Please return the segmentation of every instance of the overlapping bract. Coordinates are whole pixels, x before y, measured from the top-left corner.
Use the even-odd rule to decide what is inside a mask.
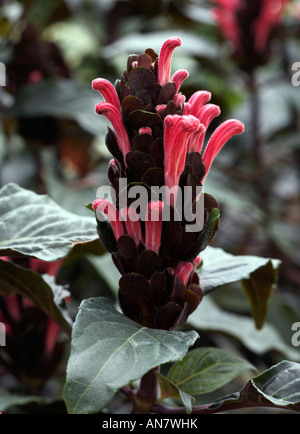
[[[106,139],[107,146],[114,158],[109,164],[108,177],[116,193],[117,201],[115,205],[102,198],[95,200],[93,207],[95,211],[106,215],[107,221],[98,220],[99,236],[104,247],[111,253],[116,266],[122,274],[119,286],[119,299],[122,310],[128,317],[145,326],[169,330],[184,323],[189,315],[202,300],[202,293],[195,269],[200,263],[199,254],[213,238],[219,223],[218,204],[212,196],[205,194],[202,208],[203,224],[198,231],[188,232],[186,216],[177,217],[177,204],[179,196],[183,203],[190,203],[191,212],[197,210],[197,204],[200,199],[197,187],[201,187],[215,157],[229,138],[243,132],[244,127],[239,121],[231,120],[224,123],[218,128],[204,147],[205,136],[211,121],[221,113],[219,107],[208,103],[212,95],[206,91],[196,92],[188,101],[180,91],[181,84],[188,76],[187,70],[178,70],[171,78],[171,59],[175,48],[181,45],[180,38],[171,38],[163,44],[159,56],[151,49],[140,55],[133,55],[128,58],[127,68],[115,86],[103,79],[94,79],[93,88],[101,93],[105,100],[96,106],[96,112],[107,117],[111,124]],[[134,201],[130,195],[130,190],[138,186],[144,187],[149,194],[147,205],[142,219],[131,205]],[[122,193],[119,181],[126,178],[127,186],[125,193],[128,200],[128,206],[122,207],[119,200]],[[154,188],[166,187],[166,191],[171,193],[153,199],[152,193]],[[163,213],[167,211],[169,218],[163,219]],[[187,189],[192,197],[187,197]]]

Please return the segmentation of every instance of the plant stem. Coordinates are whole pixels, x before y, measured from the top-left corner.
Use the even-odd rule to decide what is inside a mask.
[[[134,414],[149,414],[151,411],[157,398],[158,390],[158,382],[156,372],[159,368],[155,368],[144,375],[141,379],[139,387],[134,400],[134,406],[132,412]]]
[[[264,181],[265,169],[262,146],[263,142],[261,135],[261,111],[259,94],[259,90],[256,79],[255,73],[251,73],[249,77],[248,86],[249,91],[251,95],[251,110],[250,108],[251,116],[251,128],[252,138],[251,142],[253,166],[255,171],[254,176],[260,203],[261,209],[268,215],[268,189]]]

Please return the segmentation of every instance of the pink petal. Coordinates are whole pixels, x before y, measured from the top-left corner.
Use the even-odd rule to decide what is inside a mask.
[[[227,142],[227,141],[235,135],[243,134],[244,130],[244,124],[237,120],[228,120],[222,124],[216,129],[211,138],[205,150],[203,157],[203,161],[206,167],[206,173],[203,182],[210,169],[211,165],[213,161],[216,156]]]
[[[124,157],[125,165],[126,163],[126,157],[127,153],[131,151],[130,143],[126,129],[123,123],[122,116],[119,109],[117,109],[114,105],[110,103],[102,102],[97,105],[95,109],[97,114],[105,116],[111,123],[114,129],[119,147]]]
[[[60,330],[59,327],[52,319],[48,318],[46,331],[45,342],[45,354],[50,355],[53,351],[55,347],[58,335]]]
[[[105,214],[110,223],[116,240],[118,240],[122,235],[126,234],[125,230],[124,225],[121,219],[118,211],[112,203],[105,199],[98,199],[93,202],[93,208],[99,220],[103,220],[101,219],[102,215],[98,217],[98,213]]]
[[[186,70],[177,70],[173,75],[171,79],[171,82],[175,82],[176,86],[176,93],[178,93],[181,86],[184,80],[189,76],[189,72]]]
[[[196,117],[199,117],[202,108],[211,98],[211,93],[207,91],[196,91],[190,98],[188,102],[190,104],[189,113],[190,114]]]
[[[171,38],[166,41],[161,48],[158,63],[158,83],[163,86],[170,81],[171,60],[174,50],[182,44],[180,38]]]
[[[178,266],[175,273],[178,277],[184,284],[185,285],[187,285],[191,274],[193,272],[194,268],[193,264],[184,262],[183,262],[178,265]]]
[[[121,210],[121,214],[125,222],[126,229],[128,234],[129,235],[133,238],[135,242],[137,247],[139,247],[140,241],[143,245],[143,237],[139,217],[135,209],[128,207],[130,208],[124,208]]]
[[[160,201],[153,201],[148,204],[148,209],[147,218],[145,224],[145,249],[154,251],[158,256],[160,247],[161,240],[162,226],[162,215],[164,204]]]
[[[191,135],[200,129],[200,121],[192,115],[185,116],[169,115],[165,118],[164,124],[165,126],[164,130],[165,172],[165,184],[168,189],[175,187],[175,194],[168,198],[165,199],[173,206],[176,201],[176,187],[178,187],[180,176],[184,169],[186,157],[188,140]]]
[[[96,91],[100,92],[104,98],[106,102],[111,104],[115,106],[116,108],[120,110],[120,102],[116,91],[112,83],[105,79],[99,78],[95,79],[92,83],[92,88]]]
[[[198,152],[201,153],[202,146],[203,142],[204,135],[206,131],[206,127],[205,129],[204,125],[200,124],[198,131],[197,131],[191,135],[188,141],[188,153],[194,152]]]
[[[189,141],[189,152],[197,152],[201,153],[203,147],[203,143],[205,138],[205,134],[207,129],[211,122],[214,118],[220,115],[221,111],[219,107],[215,105],[211,104],[207,104],[202,107],[202,108],[199,115],[199,119],[205,130],[202,134],[198,133],[193,134]]]

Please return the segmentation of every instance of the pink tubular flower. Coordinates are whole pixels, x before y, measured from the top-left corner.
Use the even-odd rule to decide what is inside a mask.
[[[254,31],[256,38],[255,46],[258,52],[261,52],[265,50],[267,45],[268,39],[270,35],[271,29],[281,21],[281,19],[285,5],[290,1],[288,0],[263,0],[262,3],[263,3],[261,13],[254,25]]]
[[[229,139],[236,135],[242,134],[244,131],[244,124],[237,120],[228,120],[222,124],[216,129],[206,147],[203,157],[203,161],[205,165],[206,169],[205,178],[204,176],[203,182],[210,169],[212,163],[214,159],[219,152]]]
[[[255,67],[263,65],[268,61],[271,53],[271,40],[275,34],[273,31],[282,19],[285,5],[292,0],[211,0],[217,6],[213,8],[213,13],[218,24],[225,38],[231,44],[233,53],[236,61],[240,64],[241,68],[247,71],[252,71]]]
[[[97,114],[105,116],[111,123],[114,129],[119,147],[124,157],[124,161],[126,165],[126,155],[131,151],[131,147],[126,129],[123,123],[122,116],[119,109],[116,108],[113,104],[104,102],[98,104],[95,109]]]
[[[201,153],[202,151],[204,141],[206,132],[212,120],[216,117],[220,115],[221,111],[219,107],[213,104],[204,105],[199,114],[199,119],[202,125],[201,130],[193,134],[189,141],[188,152],[197,152]],[[200,132],[204,129],[203,133]]]
[[[162,226],[162,215],[164,204],[160,201],[153,201],[148,204],[147,218],[145,224],[146,229],[145,240],[145,246],[146,250],[150,250],[154,251],[158,256],[159,252],[161,240]]]
[[[178,93],[183,82],[189,75],[189,72],[186,70],[177,70],[173,75],[171,79],[171,82],[175,82],[176,86],[176,93]]]
[[[193,272],[194,268],[193,264],[185,262],[183,262],[178,265],[178,266],[175,273],[182,282],[186,285],[187,285],[191,274]]]
[[[191,135],[188,141],[188,147],[187,152],[189,153],[193,152],[197,152],[201,153],[202,146],[204,137],[206,130],[205,126],[201,124],[198,130],[199,131],[197,131]]]
[[[186,116],[186,115],[181,116],[175,115],[169,115],[165,118],[164,127],[164,140],[165,162],[165,184],[168,189],[171,189],[175,187],[173,198],[169,197],[171,206],[175,204],[177,195],[176,192],[176,188],[178,188],[179,180],[180,176],[184,169],[185,165],[188,141],[191,135],[200,129],[200,121],[195,117],[191,115]]]
[[[166,41],[163,45],[160,52],[158,66],[158,83],[162,86],[163,86],[170,81],[171,60],[174,50],[181,45],[181,41],[180,38],[171,38]]]
[[[130,208],[124,208],[121,210],[121,214],[125,222],[126,229],[128,234],[129,235],[133,238],[136,244],[137,248],[138,248],[140,243],[143,243],[143,237],[141,228],[141,224],[137,213],[134,208],[128,207]]]
[[[57,342],[57,338],[59,334],[60,330],[58,325],[50,318],[48,318],[46,329],[45,342],[45,352],[48,356],[49,353],[51,355],[54,350],[55,347]]]
[[[240,0],[214,0],[212,1],[218,5],[218,7],[214,8],[213,11],[214,16],[227,40],[233,45],[237,51],[242,51],[242,48],[240,40],[240,29],[236,13],[241,4]]]
[[[118,211],[112,203],[105,199],[98,199],[93,202],[93,207],[94,211],[96,211],[98,219],[101,220],[101,218],[98,213],[105,214],[110,223],[116,240],[117,240],[123,235],[126,233],[125,230],[124,225],[121,219]]]
[[[195,271],[201,263],[202,261],[202,260],[200,256],[198,256],[194,259],[193,263],[194,269]]]
[[[106,102],[111,104],[115,106],[119,111],[120,109],[120,102],[116,91],[114,87],[108,80],[100,78],[96,79],[92,82],[92,88],[96,91],[100,92],[104,98]]]
[[[204,105],[205,104],[211,99],[211,93],[207,91],[196,91],[190,98],[187,106],[185,111],[184,109],[184,114],[187,114],[192,115],[198,118]]]

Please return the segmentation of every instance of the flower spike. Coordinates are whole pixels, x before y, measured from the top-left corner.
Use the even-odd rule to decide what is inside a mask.
[[[98,213],[105,214],[110,223],[116,240],[118,240],[122,235],[126,234],[125,230],[124,225],[121,219],[118,211],[112,203],[105,199],[98,199],[93,202],[93,208],[99,218],[100,221],[101,219]]]
[[[203,157],[203,161],[206,167],[206,172],[203,181],[207,175],[210,169],[211,165],[213,161],[216,156],[227,142],[227,141],[235,135],[243,134],[244,130],[244,124],[237,120],[228,120],[222,124],[216,129],[209,142],[205,150]]]
[[[171,59],[174,51],[177,47],[181,46],[181,39],[179,38],[171,38],[166,41],[163,45],[160,52],[158,64],[158,83],[162,86],[163,86],[170,81]]]
[[[131,147],[126,129],[123,123],[122,117],[120,112],[114,105],[110,103],[102,102],[97,105],[95,109],[97,114],[105,116],[111,123],[115,131],[116,136],[119,147],[124,157],[124,161],[126,162],[126,157],[127,153],[131,151]]]

